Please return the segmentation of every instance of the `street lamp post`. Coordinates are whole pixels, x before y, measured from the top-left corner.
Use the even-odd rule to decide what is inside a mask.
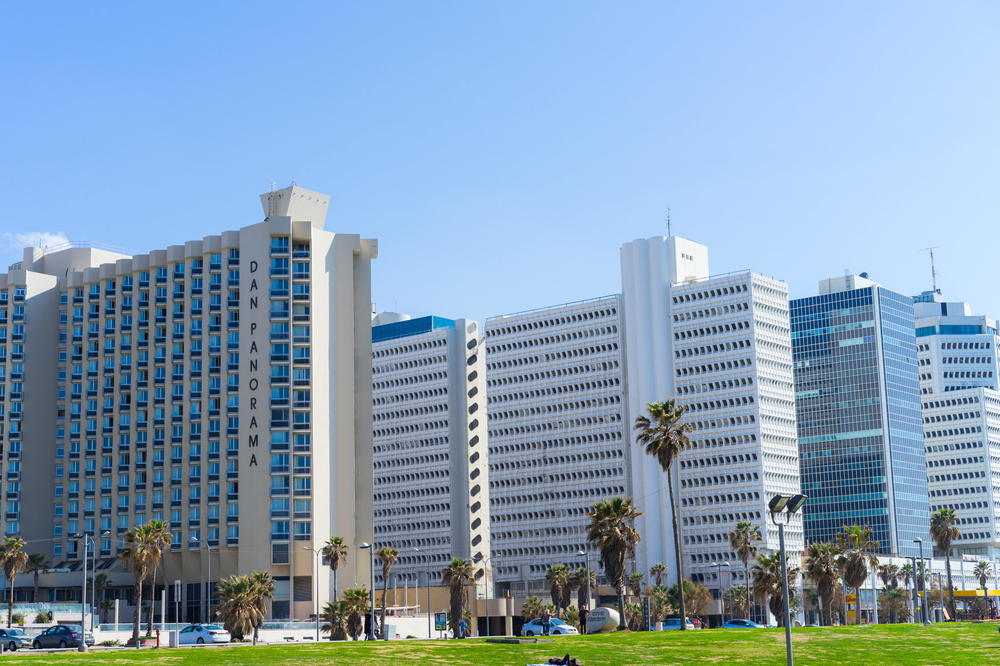
[[[791,634],[790,600],[784,537],[784,526],[790,522],[792,516],[799,511],[807,499],[805,495],[797,494],[791,496],[775,495],[769,502],[768,506],[772,521],[779,528],[779,543],[784,607],[783,611],[786,645],[786,658],[787,666],[793,666],[793,660]],[[784,514],[784,521],[778,521],[776,516]]]
[[[919,585],[918,580],[918,571],[915,556],[909,556],[913,570],[913,586],[912,595],[913,617],[912,619],[913,623],[919,622],[918,613],[919,615],[918,588]]]
[[[428,567],[425,571],[426,581],[426,593],[427,603],[426,608],[428,631],[428,639],[433,639],[432,624],[431,599],[430,584],[430,571]],[[426,554],[417,547],[413,547],[412,551],[422,553],[424,556],[425,566],[428,558]]]
[[[358,547],[369,550],[370,558],[370,613],[369,630],[365,640],[374,640],[375,632],[375,624],[376,620],[375,615],[374,584],[374,545],[364,542]]]
[[[319,605],[320,601],[319,570],[319,558],[323,548],[314,549],[308,546],[302,546],[302,549],[313,552],[315,561],[314,576],[316,580],[315,589],[316,587],[315,596],[316,594],[315,605],[315,639],[318,643],[320,639],[320,609]]]
[[[205,542],[207,553],[207,579],[205,587],[206,595],[205,602],[204,621],[206,624],[211,623],[211,598],[212,594],[211,571],[211,547],[209,543]],[[197,544],[199,552],[201,544],[198,538],[192,536],[188,542],[192,544]]]
[[[913,541],[918,544],[921,566],[921,570],[919,573],[921,589],[923,592],[921,603],[923,622],[923,624],[928,625],[930,624],[927,611],[927,599],[926,586],[924,580],[924,568],[923,541],[921,538],[917,538]]]
[[[578,551],[577,555],[585,557],[586,578],[585,587],[586,587],[588,603],[588,611],[590,610],[589,606],[592,601],[592,593],[590,579],[591,581],[591,573],[589,561],[589,553],[585,548]]]
[[[721,624],[725,625],[725,603],[723,583],[722,584],[721,568],[725,566],[728,570],[729,564],[728,562],[719,563],[714,561],[711,565],[717,569],[718,585],[719,589]]]
[[[70,538],[82,540],[82,554],[83,572],[81,588],[81,635],[81,642],[78,651],[83,652],[87,652],[87,647],[85,638],[86,626],[86,608],[87,592],[88,554],[87,549],[88,543],[94,543],[94,540],[88,534],[82,533],[72,534]]]

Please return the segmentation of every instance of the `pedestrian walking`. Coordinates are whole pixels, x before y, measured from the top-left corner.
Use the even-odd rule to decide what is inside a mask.
[[[543,635],[548,635],[550,626],[551,614],[547,608],[543,612],[541,617],[542,623],[542,627]]]
[[[587,634],[587,618],[589,614],[589,610],[585,607],[581,607],[579,611],[580,631],[581,634]]]

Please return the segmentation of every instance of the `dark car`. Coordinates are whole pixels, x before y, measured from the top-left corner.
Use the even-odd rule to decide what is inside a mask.
[[[89,632],[84,632],[80,625],[56,625],[47,629],[33,639],[32,645],[35,649],[46,648],[56,648],[79,647],[84,640],[87,646],[95,645],[93,635]]]
[[[22,629],[14,628],[12,629],[0,629],[0,645],[2,645],[4,651],[15,651],[20,648],[27,648],[31,646],[31,640]]]

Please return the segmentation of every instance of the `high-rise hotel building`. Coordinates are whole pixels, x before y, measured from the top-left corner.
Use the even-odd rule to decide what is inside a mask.
[[[597,501],[628,494],[626,463],[629,435],[625,407],[621,296],[611,296],[491,318],[486,323],[486,367],[487,375],[493,567],[499,587],[516,590],[545,588],[544,575],[550,565],[584,566],[588,557],[577,554],[587,548],[591,567],[596,567],[599,555],[586,540],[589,508]]]
[[[381,313],[374,319],[372,331],[374,422],[374,506],[376,547],[391,546],[400,552],[392,570],[397,580],[423,585],[429,576],[432,585],[440,584],[440,572],[456,557],[473,561],[478,584],[487,590],[491,577],[490,521],[485,362],[481,329],[475,321],[431,316],[413,318],[399,313]],[[382,585],[381,570],[376,570],[376,585]]]
[[[308,552],[336,533],[353,545],[372,540],[370,263],[377,253],[376,241],[323,230],[329,197],[294,186],[262,195],[265,221],[134,257],[78,247],[45,252],[30,249],[0,282],[8,322],[0,321],[2,405],[5,409],[5,531],[46,540],[52,561],[72,563],[80,558],[79,532],[97,536],[98,559],[114,559],[126,530],[157,518],[168,522],[173,541],[160,576],[186,583],[181,602],[194,612],[202,602],[201,580],[257,570],[269,571],[278,582],[271,617],[306,617],[312,610],[316,574],[323,589],[329,589],[329,571]],[[355,578],[356,557],[348,559],[345,579]],[[49,534],[34,534],[43,525]]]
[[[684,420],[694,425],[691,448],[680,456],[672,469],[685,575],[716,591],[722,588],[715,563],[737,561],[727,538],[736,522],[745,519],[761,529],[760,550],[777,551],[778,529],[769,519],[767,505],[772,495],[800,493],[787,285],[779,280],[748,271],[709,276],[708,247],[679,237],[655,237],[623,244],[621,258],[629,420],[645,412],[647,403],[674,398],[687,408]],[[672,517],[667,478],[656,459],[633,443],[628,446],[631,494],[642,514],[639,527],[642,537],[636,552],[638,570],[645,573],[654,562],[667,563],[669,580],[676,582]],[[803,544],[802,518],[795,515],[786,529],[786,547],[795,562]],[[733,567],[725,582],[745,583],[740,567]]]
[[[928,492],[912,299],[882,287],[862,273],[820,281],[820,295],[791,301],[796,400],[803,492],[810,497],[804,508],[806,541],[833,541],[845,525],[869,525],[882,553],[912,556],[918,553],[914,538],[929,543]]]

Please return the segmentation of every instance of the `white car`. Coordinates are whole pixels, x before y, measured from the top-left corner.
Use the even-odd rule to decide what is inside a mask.
[[[222,627],[215,625],[207,625],[196,624],[190,625],[181,630],[179,634],[179,640],[180,644],[199,644],[228,643],[231,639],[230,633]]]
[[[549,635],[574,635],[579,633],[576,628],[560,619],[554,617],[549,620]],[[544,634],[543,630],[542,621],[539,617],[524,624],[521,631],[521,636],[539,636]]]

